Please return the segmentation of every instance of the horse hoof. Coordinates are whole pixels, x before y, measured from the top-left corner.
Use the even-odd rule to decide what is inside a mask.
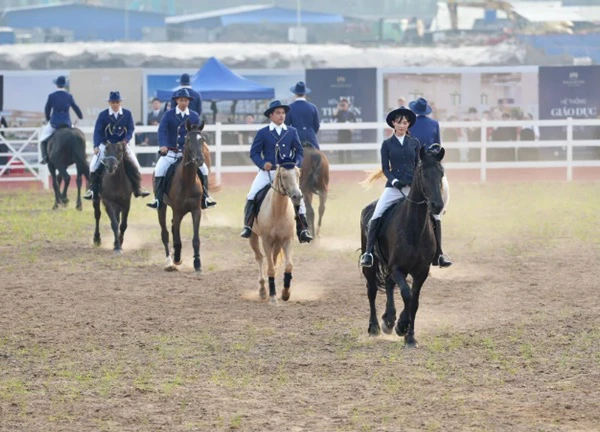
[[[260,299],[265,300],[267,297],[267,293],[265,287],[261,287],[259,290],[259,295]]]
[[[405,338],[405,347],[407,348],[414,349],[418,348],[418,343],[415,338],[408,339],[410,338]]]
[[[100,247],[101,245],[101,239],[99,238],[94,238],[93,243],[94,246],[96,247]]]
[[[58,203],[55,203],[52,208],[52,210],[57,210],[59,208]]]
[[[401,337],[407,336],[409,323],[403,323],[399,321],[398,322],[395,328],[396,334]]]
[[[194,269],[197,271],[201,271],[201,264],[199,259],[195,258],[194,261]]]
[[[282,292],[282,297],[281,297],[283,301],[288,301],[290,297],[290,288],[284,288]]]
[[[168,272],[173,272],[178,270],[176,266],[175,265],[171,265],[169,266],[165,266],[164,270]]]
[[[82,211],[82,205],[78,204],[76,207],[76,210],[81,211]]]
[[[382,326],[382,330],[385,334],[389,335],[392,334],[394,328],[394,324],[393,322],[391,323],[386,322],[386,320],[383,320]]]
[[[172,263],[176,266],[178,266],[182,265],[182,260],[178,260],[180,261],[175,261]]]
[[[270,296],[270,297],[269,301],[270,305],[276,305],[278,304],[278,300],[277,300],[276,296]]]
[[[202,271],[201,267],[195,267],[195,269],[196,273],[201,274],[202,272]]]
[[[114,255],[117,256],[121,255],[123,254],[123,250],[121,249],[114,249],[113,252]]]
[[[369,325],[368,332],[370,336],[379,336],[381,332],[381,329],[378,323],[372,324],[374,323],[370,323]]]

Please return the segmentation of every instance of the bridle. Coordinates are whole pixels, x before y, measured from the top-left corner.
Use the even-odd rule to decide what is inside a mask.
[[[186,149],[187,147],[188,139],[191,135],[195,134],[199,134],[202,138],[202,142],[200,144],[201,149],[200,152],[202,153],[204,143],[206,140],[204,136],[200,131],[196,130],[192,130],[192,131],[187,132],[185,137]],[[193,163],[195,164],[197,160],[197,158],[191,158],[191,159],[186,162],[185,162],[184,166],[186,166],[189,164]]]
[[[118,146],[120,150],[121,157],[120,159],[112,155],[108,156],[105,154],[104,158],[101,161],[102,164],[106,166],[106,160],[114,160],[119,165],[122,161],[122,156],[125,151],[124,147],[125,143],[122,141],[115,143],[106,143],[105,146],[110,145],[116,145]]]
[[[429,202],[429,198],[423,193],[424,191],[422,175],[422,163],[420,160],[417,165],[417,168],[415,174],[418,175],[418,183],[420,187],[422,193],[425,198],[424,200],[419,201],[415,201],[411,199],[401,191],[400,190],[401,193],[407,201],[413,204],[418,205],[428,204]]]
[[[275,179],[271,179],[271,173],[272,172],[268,171],[269,179],[271,184],[271,188],[275,190],[278,193],[283,196],[288,196],[289,198],[289,193],[285,188],[285,187],[281,178],[281,174],[275,176]],[[282,169],[282,167],[278,167],[277,170]],[[276,180],[278,184],[278,185],[275,184],[275,180]]]

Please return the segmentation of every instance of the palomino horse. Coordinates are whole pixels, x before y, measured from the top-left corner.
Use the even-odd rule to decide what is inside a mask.
[[[100,198],[110,219],[114,237],[114,254],[121,254],[124,235],[127,228],[128,216],[130,210],[131,196],[135,187],[132,181],[141,183],[141,177],[133,162],[128,161],[124,142],[112,143],[106,142],[104,151],[105,156],[102,162],[104,166],[102,178],[100,197],[93,200],[96,224],[94,236],[94,245],[100,246],[101,240],[99,229],[99,222],[101,217]]]
[[[57,209],[61,205],[65,206],[68,204],[67,191],[71,178],[67,171],[68,167],[72,164],[76,164],[77,172],[76,182],[77,186],[77,195],[76,210],[82,210],[81,192],[82,180],[84,175],[89,184],[89,167],[86,157],[86,139],[84,134],[78,128],[61,127],[53,135],[48,143],[48,168],[52,178],[52,183],[55,196],[55,201],[53,209]],[[60,183],[64,179],[64,190],[60,193]]]
[[[293,266],[291,246],[295,232],[295,214],[294,205],[300,205],[302,194],[299,187],[299,170],[295,167],[287,168],[280,165],[275,172],[270,189],[267,193],[252,227],[253,231],[249,241],[259,268],[259,295],[261,299],[266,299],[266,294],[263,264],[264,256],[267,260],[267,272],[269,284],[270,303],[277,303],[275,283],[275,265],[282,250],[285,259],[284,278],[284,288],[282,294],[282,300],[289,301]],[[264,254],[260,251],[259,236],[262,240]]]
[[[419,304],[420,291],[429,274],[429,270],[436,251],[436,244],[431,217],[432,214],[439,214],[444,206],[442,195],[442,180],[444,170],[440,162],[443,158],[445,152],[443,148],[437,152],[429,151],[422,147],[419,153],[419,162],[415,172],[408,197],[399,204],[393,206],[384,217],[377,239],[378,245],[375,249],[373,267],[363,267],[363,273],[367,281],[368,295],[371,310],[368,331],[370,335],[378,335],[381,329],[378,322],[375,302],[378,288],[385,288],[387,296],[386,310],[383,316],[383,329],[386,334],[390,334],[396,321],[396,312],[394,300],[394,285],[398,285],[404,303],[404,307],[395,328],[397,335],[405,337],[405,342],[408,347],[417,347],[417,342],[414,336],[416,315]],[[368,224],[376,203],[366,206],[361,213],[361,234],[362,252],[365,253]],[[412,290],[405,279],[410,273],[413,279]]]
[[[193,225],[193,240],[194,258],[193,263],[196,271],[201,272],[200,247],[199,230],[201,218],[201,202],[203,195],[203,189],[197,171],[205,161],[205,156],[208,152],[205,136],[201,132],[205,124],[191,124],[188,119],[185,125],[187,131],[182,159],[176,168],[170,183],[169,191],[165,193],[158,212],[158,217],[161,228],[161,236],[166,255],[166,263],[165,270],[170,271],[176,270],[178,265],[182,264],[181,255],[182,246],[180,234],[180,225],[183,218],[187,213],[191,213]],[[169,234],[167,229],[166,220],[167,204],[171,207],[173,212],[172,229],[174,253],[172,258],[169,245]]]
[[[329,164],[325,154],[311,146],[305,146],[300,179],[300,187],[303,194],[306,207],[306,214],[309,225],[309,231],[319,236],[322,222],[322,218],[325,211],[325,205],[328,196],[329,174]],[[315,213],[312,204],[313,194],[319,195],[319,212],[318,225],[315,232]]]

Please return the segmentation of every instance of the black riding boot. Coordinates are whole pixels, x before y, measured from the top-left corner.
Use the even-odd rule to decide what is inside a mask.
[[[164,177],[154,177],[154,190],[155,198],[152,202],[147,204],[148,207],[155,209],[159,209],[161,205],[164,191]]]
[[[298,239],[300,243],[308,243],[313,240],[313,238],[310,233],[308,229],[308,223],[305,214],[299,214],[299,206],[296,206],[295,211],[296,209],[296,227]]]
[[[240,235],[243,238],[250,238],[252,233],[252,229],[251,228],[253,224],[254,220],[254,200],[247,200],[245,205],[244,212],[244,223],[245,225],[243,230]]]
[[[367,242],[366,249],[365,253],[361,257],[360,265],[364,267],[373,267],[373,252],[378,233],[380,221],[380,218],[377,218],[370,221],[369,224],[367,236]]]
[[[432,264],[434,265],[438,265],[443,268],[451,266],[452,262],[446,258],[442,251],[442,245],[441,238],[442,240],[441,220],[434,218],[432,218],[434,223],[434,230],[436,242],[436,252],[435,257]]]
[[[90,172],[90,181],[89,188],[84,195],[83,198],[87,200],[95,200],[99,198],[99,187],[100,175],[96,172]]]
[[[48,143],[48,139],[47,139],[41,142],[41,153],[42,159],[40,160],[40,164],[47,164],[48,160],[47,147]]]
[[[211,197],[210,197],[208,192],[209,188],[209,184],[208,175],[204,175],[199,169],[198,171],[198,175],[201,181],[203,189],[203,197],[202,208],[209,208],[216,205],[218,203]]]

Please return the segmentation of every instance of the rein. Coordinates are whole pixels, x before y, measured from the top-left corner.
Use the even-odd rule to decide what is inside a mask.
[[[428,204],[428,199],[426,198],[423,200],[419,201],[415,201],[411,199],[401,190],[400,191],[401,193],[407,201],[413,204],[418,205]],[[419,170],[418,175],[419,183],[420,187],[422,185],[421,176],[422,169],[421,162],[419,162],[418,169]]]
[[[289,196],[283,185],[281,178],[281,176],[275,176],[278,180],[279,186],[281,190],[276,186],[275,187],[274,179],[271,178],[271,172],[269,171],[268,173],[271,186],[271,188],[275,190],[278,193],[283,196]]]
[[[186,145],[189,139],[187,138],[193,134],[200,134],[202,137],[204,141],[205,139],[204,137],[199,130],[192,130],[187,133],[185,137],[185,141]],[[196,159],[194,158],[189,160],[184,163],[184,167],[192,163],[196,164]],[[202,153],[203,142],[202,144],[201,142],[201,148],[200,152]],[[183,155],[185,158],[185,148],[184,151],[184,155]],[[187,150],[187,145],[185,147]]]

